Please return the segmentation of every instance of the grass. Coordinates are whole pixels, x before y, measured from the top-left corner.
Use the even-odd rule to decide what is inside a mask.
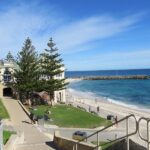
[[[16,134],[14,132],[8,131],[3,131],[3,144],[5,145],[9,139],[12,134]]]
[[[54,124],[60,127],[65,127],[82,128],[94,128],[100,126],[106,126],[110,124],[112,122],[105,120],[107,119],[102,118],[98,116],[84,111],[78,108],[75,108],[71,106],[63,105],[57,105],[53,107],[45,106],[41,105],[36,107],[37,109],[37,110],[32,112],[36,115],[40,115],[40,116],[44,114],[46,110],[50,110],[51,112],[51,114],[49,116],[53,121],[49,123]]]
[[[99,141],[99,145],[103,145],[101,146],[102,150],[104,150],[114,144],[114,142],[110,143],[109,143],[106,141]],[[92,144],[97,145],[97,142],[95,141],[93,141]],[[108,144],[107,145],[107,143],[108,143]]]
[[[9,118],[9,115],[6,109],[3,104],[1,98],[0,100],[0,118],[2,119]]]

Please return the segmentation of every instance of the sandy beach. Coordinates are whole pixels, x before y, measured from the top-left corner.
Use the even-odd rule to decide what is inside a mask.
[[[118,120],[122,118],[131,114],[134,114],[136,118],[137,121],[142,117],[150,118],[150,112],[147,110],[141,109],[139,108],[121,105],[111,102],[108,101],[102,98],[96,99],[95,100],[92,96],[88,97],[84,97],[84,96],[79,94],[71,89],[68,88],[66,91],[66,101],[67,103],[80,108],[84,109],[88,112],[94,112],[98,114],[100,116],[104,118],[107,118],[108,115],[113,115],[115,118],[117,115]],[[146,138],[146,122],[144,121],[143,120],[140,124],[140,130],[143,136]],[[139,137],[138,132],[136,135],[132,136],[132,140],[139,143],[144,146],[146,146],[146,142],[142,141]],[[130,133],[134,131],[135,129],[135,121],[132,117],[130,120],[129,118],[129,125]],[[115,130],[118,132],[120,130],[124,130],[122,131],[126,132],[126,122],[123,122],[119,124]],[[69,79],[69,82],[77,82],[81,80],[82,79]]]
[[[143,117],[150,118],[150,112],[147,110],[141,109],[139,108],[121,105],[111,102],[108,101],[102,98],[95,99],[92,97],[88,97],[88,98],[75,92],[70,89],[67,89],[66,92],[66,98],[68,103],[71,103],[75,105],[79,105],[86,108],[87,109],[89,109],[90,106],[91,111],[93,111],[97,112],[97,107],[99,107],[99,114],[104,117],[105,117],[110,114],[114,115],[115,117],[116,115],[120,118],[121,118],[128,115],[133,114],[135,115],[137,119],[141,117]],[[83,80],[78,78],[76,79],[67,79],[67,82],[77,82]]]

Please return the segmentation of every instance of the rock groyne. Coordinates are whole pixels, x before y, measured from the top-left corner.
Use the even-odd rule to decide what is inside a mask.
[[[81,77],[73,78],[71,79],[75,79],[90,80],[119,80],[132,79],[136,80],[140,79],[143,80],[150,79],[150,76],[144,75],[129,75],[127,76],[91,76]]]

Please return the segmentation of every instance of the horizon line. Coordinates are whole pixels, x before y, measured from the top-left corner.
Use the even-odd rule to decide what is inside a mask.
[[[150,68],[136,68],[132,69],[109,69],[103,70],[105,69],[99,70],[95,69],[97,70],[67,70],[64,72],[70,72],[68,71],[74,72],[87,71],[116,71],[120,70],[118,71],[129,70],[149,70]]]

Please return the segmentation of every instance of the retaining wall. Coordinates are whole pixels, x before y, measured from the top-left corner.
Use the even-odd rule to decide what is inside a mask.
[[[15,150],[16,149],[16,145],[18,144],[22,144],[24,141],[24,133],[22,132],[23,133],[14,134],[13,133],[7,142],[4,146],[4,150]]]
[[[121,140],[120,142],[118,142],[107,148],[104,150],[127,150],[127,144],[125,139]],[[137,143],[133,142],[130,138],[129,143],[129,149],[132,150],[146,150],[146,148],[142,146]]]
[[[55,145],[62,150],[73,150],[74,147],[75,149],[75,143],[78,141],[75,140],[63,137],[60,136],[58,131],[56,131],[54,136],[54,140],[53,140]],[[95,150],[95,145],[83,142],[82,141],[79,145],[78,143],[78,150]]]

